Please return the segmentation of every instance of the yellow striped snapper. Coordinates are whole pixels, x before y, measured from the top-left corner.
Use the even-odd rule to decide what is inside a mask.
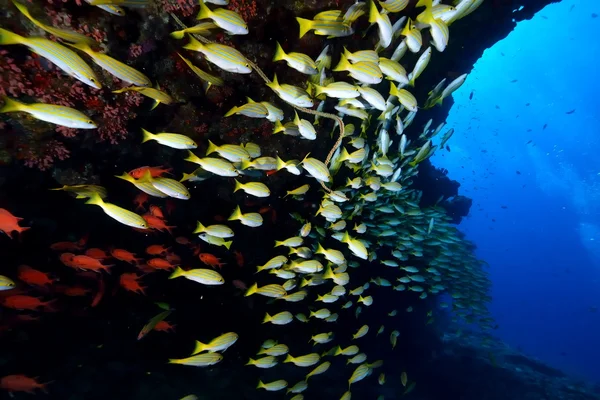
[[[245,21],[241,17],[241,16],[234,11],[226,9],[220,8],[211,11],[204,3],[203,1],[200,1],[200,10],[197,16],[197,20],[206,19],[210,19],[218,26],[232,35],[244,35],[248,34],[248,27]]]
[[[340,251],[333,249],[325,249],[320,245],[322,244],[318,243],[317,248],[315,252],[317,254],[321,254],[329,261],[337,265],[341,265],[345,263],[346,261],[344,255]]]
[[[173,103],[174,100],[168,94],[164,92],[159,89],[150,87],[142,87],[132,86],[111,91],[114,93],[123,93],[129,91],[135,91],[145,96],[154,100],[151,110],[154,110],[159,104],[163,103],[168,105]]]
[[[373,300],[372,296],[367,296],[365,297],[359,296],[359,298],[357,301],[357,303],[360,302],[364,304],[365,306],[369,306],[372,305],[373,301]]]
[[[234,236],[233,230],[225,225],[217,224],[219,225],[211,225],[206,227],[198,221],[196,229],[192,232],[195,234],[201,233],[205,233],[212,236],[222,238],[229,238]]]
[[[355,345],[351,345],[343,349],[339,346],[336,348],[333,354],[335,356],[339,355],[352,356],[356,355],[359,351],[359,347]]]
[[[252,71],[245,57],[237,50],[231,47],[215,43],[203,44],[192,37],[189,37],[190,41],[183,48],[201,53],[205,56],[207,60],[224,70],[233,73],[248,74]]]
[[[419,52],[423,42],[421,33],[419,29],[415,26],[410,18],[409,18],[405,26],[401,32],[401,35],[405,36],[406,40],[406,44],[411,52],[415,53]]]
[[[97,193],[93,193],[85,204],[99,205],[108,216],[125,225],[140,229],[148,229],[148,226],[145,220],[139,215],[130,211],[110,203],[105,203]]]
[[[409,80],[409,85],[414,86],[416,80],[426,68],[430,60],[432,52],[431,47],[428,47],[421,55],[417,61],[413,70],[408,76]]]
[[[253,196],[260,197],[267,197],[270,195],[270,191],[268,187],[264,184],[260,182],[255,182],[241,183],[235,179],[235,184],[234,193],[239,190],[243,190],[244,192]]]
[[[417,105],[417,101],[415,97],[409,92],[405,89],[398,89],[392,82],[390,85],[390,96],[396,96],[402,105],[408,110],[412,112],[416,112],[418,110]]]
[[[151,80],[142,73],[131,67],[105,54],[92,50],[88,44],[84,43],[74,43],[69,45],[85,53],[92,58],[93,62],[114,76],[128,83],[138,86],[151,86]]]
[[[277,79],[277,75],[274,75],[273,81],[267,84],[268,88],[269,87],[283,100],[299,107],[309,108],[313,106],[313,102],[308,94],[305,90],[298,87],[286,84],[279,84]]]
[[[271,368],[276,365],[278,364],[278,362],[276,358],[272,356],[267,356],[255,360],[255,359],[250,358],[248,362],[245,364],[246,366],[253,365],[257,367],[258,368],[266,369],[267,368]]]
[[[286,311],[284,311],[279,313],[272,316],[270,314],[266,313],[262,323],[271,323],[275,325],[285,325],[289,323],[293,320],[293,316],[290,312]]]
[[[315,90],[315,95],[318,96],[323,93],[330,97],[342,99],[355,98],[360,96],[360,92],[359,92],[357,87],[346,82],[334,82],[326,86],[314,85],[313,86]]]
[[[284,198],[290,195],[295,196],[301,196],[307,193],[310,188],[310,185],[306,184],[295,189],[288,191],[286,191],[286,196],[285,194]]]
[[[376,23],[378,27],[379,39],[380,37],[379,45],[383,48],[387,48],[391,43],[393,34],[392,25],[387,14],[380,14],[374,1],[370,2],[369,17],[369,21],[371,24]]]
[[[339,64],[331,71],[345,71],[349,72],[350,76],[363,83],[370,84],[376,84],[381,82],[383,78],[383,75],[377,63],[368,61],[361,61],[351,64],[344,54],[341,54]]]
[[[261,151],[260,147],[256,144],[251,142],[247,142],[247,143],[241,145],[248,153],[250,156],[250,158],[257,158],[261,156]],[[283,118],[283,112],[280,117]],[[252,100],[248,98],[248,102]]]
[[[286,53],[278,42],[276,42],[276,48],[274,56],[272,61],[286,61],[288,66],[302,73],[309,75],[314,75],[318,73],[317,66],[315,62],[308,55],[301,53],[294,52]]]
[[[162,145],[177,149],[193,149],[197,148],[197,144],[190,138],[186,136],[181,134],[171,133],[160,133],[154,134],[150,132],[143,128],[142,127],[143,138],[142,143],[153,140],[157,142]]]
[[[309,175],[318,180],[324,182],[328,182],[331,180],[331,176],[325,164],[319,160],[307,156],[300,162]]]
[[[320,358],[319,354],[315,353],[311,353],[303,356],[294,357],[288,354],[283,363],[288,363],[290,362],[300,367],[307,367],[312,366],[319,362]]]
[[[192,27],[186,28],[182,30],[171,32],[170,35],[173,38],[177,39],[181,39],[187,34],[199,34],[201,35],[213,29],[217,28],[217,25],[213,22],[202,22]]]
[[[405,55],[407,50],[408,50],[408,47],[405,40],[402,40],[398,45],[391,56],[390,57],[391,60],[397,62]]]
[[[383,111],[386,109],[386,101],[380,93],[376,90],[367,86],[363,86],[358,88],[359,92],[364,100],[365,100],[374,108]]]
[[[320,301],[327,304],[333,303],[339,300],[339,296],[334,295],[330,294],[327,294],[323,295],[318,295],[316,301]]]
[[[405,68],[401,64],[396,61],[382,57],[379,60],[379,65],[382,72],[385,75],[386,79],[391,80],[397,82],[402,85],[406,85],[410,83]]]
[[[275,247],[281,246],[292,247],[298,247],[302,245],[303,241],[302,237],[296,236],[287,239],[283,241],[275,241]]]
[[[340,162],[346,161],[353,164],[357,164],[362,163],[366,156],[366,152],[365,148],[361,148],[351,153],[347,153],[349,152],[344,148],[342,148],[339,159],[337,160]]]
[[[347,364],[359,364],[364,362],[367,358],[366,354],[362,353],[360,353],[347,360]]]
[[[209,234],[205,233],[202,233],[198,235],[200,239],[210,244],[218,246],[222,246],[226,248],[227,249],[229,249],[232,243],[232,241],[227,241],[224,239],[220,237],[213,236]]]
[[[270,103],[265,101],[263,101],[258,103],[262,105],[267,109],[267,114],[265,118],[272,122],[279,121],[283,120],[284,116],[282,110],[276,107]],[[251,99],[252,98],[247,97],[248,103],[257,103]],[[260,156],[260,148],[257,156],[251,156],[255,158]]]
[[[173,364],[189,365],[190,366],[204,367],[214,365],[221,361],[224,357],[218,353],[202,353],[187,358],[181,359],[170,359],[168,363]]]
[[[366,62],[379,63],[379,57],[376,51],[370,50],[362,50],[354,52],[350,52],[345,46],[344,48],[343,55],[352,63],[362,62]]]
[[[257,389],[264,389],[268,391],[278,391],[283,389],[287,387],[288,385],[287,381],[283,380],[279,380],[267,383],[263,383],[260,379],[259,382],[257,386]]]
[[[75,193],[77,198],[89,198],[92,194],[97,193],[101,199],[107,198],[107,191],[104,187],[96,185],[91,185],[83,184],[81,185],[64,185],[60,188],[49,189],[54,191],[59,190]]]
[[[240,114],[252,118],[266,118],[269,113],[267,109],[263,104],[254,102],[250,102],[240,106],[235,106],[227,112],[224,116],[228,117],[234,114]]]
[[[274,275],[282,279],[292,279],[296,277],[296,274],[292,271],[283,270],[279,269],[271,269],[273,270],[269,270],[269,273]],[[288,290],[287,287],[286,290]]]
[[[168,197],[168,195],[159,190],[155,188],[149,180],[144,181],[141,179],[137,180],[128,173],[125,173],[121,175],[116,175],[115,177],[119,178],[131,183],[138,189],[147,194],[151,196],[160,198],[164,198]]]
[[[15,287],[15,285],[14,281],[7,277],[2,275],[0,275],[0,291],[10,290],[11,289]]]
[[[226,159],[231,162],[239,162],[245,160],[250,160],[250,155],[245,148],[239,145],[235,145],[227,144],[218,146],[209,140],[208,145],[206,152],[207,156],[215,152],[216,152],[222,157]]]
[[[345,115],[352,116],[360,119],[364,121],[368,119],[369,117],[368,113],[365,110],[349,106],[344,106],[338,105],[333,107],[342,114]]]
[[[309,222],[308,222],[302,226],[300,230],[300,236],[304,238],[308,236],[310,233],[312,228],[312,224]]]
[[[367,364],[360,364],[355,370],[351,376],[348,381],[350,385],[357,382],[362,380],[366,377],[370,375],[372,372],[372,368]]]
[[[118,6],[112,5],[97,5],[95,6],[111,14],[119,16],[124,16],[126,11],[122,8]],[[86,2],[90,3],[90,0],[86,0]]]
[[[281,298],[281,299],[286,301],[289,302],[297,302],[301,301],[305,299],[308,293],[304,290],[300,290],[300,291],[293,293],[292,293]],[[286,288],[286,290],[291,290],[293,289]]]
[[[263,219],[261,214],[257,213],[250,213],[242,214],[238,205],[234,211],[228,219],[229,221],[238,220],[244,225],[251,227],[257,227],[263,225]]]
[[[316,135],[316,131],[313,125],[307,120],[300,118],[297,112],[295,112],[294,124],[298,127],[298,131],[303,138],[310,140],[315,140],[317,136]]]
[[[308,383],[305,381],[300,381],[291,388],[287,390],[287,393],[301,393],[305,391],[308,387]]]
[[[27,46],[31,51],[48,60],[69,75],[86,84],[97,89],[101,89],[102,85],[92,69],[75,52],[60,44],[41,37],[32,37],[26,38],[4,29],[0,28],[0,45],[10,45],[19,44]]]
[[[448,25],[441,20],[435,19],[432,13],[432,0],[424,0],[419,2],[419,5],[425,6],[425,10],[417,16],[417,21],[429,26],[434,45],[438,51],[443,52],[447,46],[449,39],[449,32]]]
[[[297,17],[296,18],[299,25],[299,38],[301,38],[312,29],[316,35],[321,35],[331,37],[342,37],[351,35],[354,33],[354,29],[349,25],[341,21],[321,20],[309,20]]]
[[[216,271],[209,269],[193,269],[186,271],[177,266],[174,271],[169,277],[169,279],[174,279],[180,277],[184,277],[189,280],[206,285],[222,285],[225,281],[223,277]]]
[[[212,353],[216,352],[225,351],[230,347],[237,341],[239,336],[233,332],[228,332],[217,337],[210,341],[209,343],[205,344],[199,341],[196,341],[194,350],[192,355],[207,351]]]
[[[300,262],[293,261],[286,267],[290,270],[301,273],[306,274],[310,274],[317,273],[323,270],[323,265],[317,260],[307,260]]]
[[[96,44],[95,40],[80,33],[68,30],[57,28],[44,24],[36,19],[32,17],[29,11],[24,4],[19,3],[15,0],[11,0],[17,9],[35,25],[41,29],[47,32],[56,37],[72,43],[79,43]]]
[[[334,222],[341,218],[342,213],[341,209],[337,205],[333,204],[328,204],[324,205],[322,203],[316,213],[316,215],[321,215],[326,218],[326,220],[330,222]]]
[[[257,266],[257,273],[263,270],[275,269],[280,267],[288,261],[287,257],[279,255],[281,256],[272,257],[268,262],[261,266]]]
[[[86,115],[79,111],[69,107],[57,105],[40,103],[25,104],[3,96],[4,105],[0,109],[0,113],[19,112],[24,112],[29,114],[36,119],[54,124],[71,128],[84,129],[96,129],[97,125]]]
[[[328,228],[332,230],[337,231],[343,230],[345,229],[347,224],[345,220],[344,221],[343,219],[331,224]]]
[[[170,178],[160,177],[152,178],[149,171],[138,181],[141,183],[146,182],[150,182],[154,188],[170,197],[184,200],[188,200],[191,196],[189,192],[185,186],[180,182]]]
[[[284,124],[283,123],[282,125],[280,121],[275,121],[272,134],[276,134],[282,132],[286,135],[293,136],[295,137],[300,135],[300,133],[298,127],[295,123],[291,121]]]
[[[379,1],[379,3],[383,9],[390,13],[395,13],[400,12],[406,8],[408,4],[408,0],[388,0],[384,1]]]
[[[310,372],[307,375],[305,379],[308,380],[309,377],[325,373],[329,368],[332,364],[328,361],[326,361],[318,366]]]
[[[351,252],[356,256],[363,259],[368,259],[368,252],[365,246],[360,240],[352,238],[346,231],[341,240],[342,242],[347,244]]]
[[[311,311],[309,315],[310,318],[324,319],[329,317],[331,314],[330,310],[324,308],[316,311]]]
[[[223,86],[224,82],[221,78],[210,74],[202,70],[196,66],[189,60],[184,57],[179,53],[177,53],[180,57],[197,76],[202,80],[206,82],[205,93],[212,85],[219,86]]]
[[[199,165],[205,170],[210,172],[216,175],[228,177],[235,177],[239,175],[235,167],[230,162],[221,159],[208,157],[200,158],[190,151],[187,158],[185,160],[195,163]]]
[[[266,348],[261,348],[261,350],[256,354],[258,355],[262,355],[264,354],[274,356],[279,356],[287,354],[289,350],[288,348],[289,347],[284,344],[279,344]]]
[[[436,100],[435,104],[440,104],[441,106],[443,99],[444,99],[449,96],[455,91],[462,86],[462,85],[465,81],[467,77],[467,74],[463,74],[448,84],[448,85],[443,91],[440,97]],[[433,134],[432,137],[434,136]]]
[[[361,16],[366,14],[367,5],[363,2],[357,1],[350,6],[346,12],[343,17],[345,23],[350,24],[357,20]]]
[[[245,297],[249,296],[253,294],[259,294],[268,297],[276,298],[280,298],[287,295],[287,291],[280,285],[276,284],[270,284],[259,288],[255,282],[245,293]]]

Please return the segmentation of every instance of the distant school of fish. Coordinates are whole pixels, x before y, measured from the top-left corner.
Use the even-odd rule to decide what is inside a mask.
[[[262,198],[273,195],[265,182],[247,180],[253,172],[282,171],[295,175],[307,174],[325,193],[312,218],[292,214],[298,225],[298,235],[275,241],[273,255],[256,268],[256,281],[245,289],[245,296],[272,297],[262,323],[280,326],[307,322],[322,330],[308,338],[319,351],[299,355],[293,343],[281,343],[276,339],[267,339],[245,365],[258,368],[275,368],[281,363],[290,363],[307,371],[305,379],[291,386],[285,380],[259,381],[256,388],[268,391],[288,390],[295,400],[301,400],[314,375],[326,374],[334,357],[348,357],[348,392],[340,393],[341,399],[351,399],[351,387],[383,366],[382,360],[371,360],[359,347],[362,340],[375,340],[386,328],[382,325],[375,336],[366,324],[353,333],[327,328],[339,318],[358,317],[370,307],[386,307],[369,293],[372,284],[397,292],[410,292],[416,300],[443,293],[451,294],[455,315],[488,328],[492,323],[485,308],[488,281],[478,261],[439,205],[420,209],[420,192],[410,188],[419,164],[447,144],[454,131],[444,133],[436,146],[432,142],[445,126],[429,120],[419,135],[405,133],[419,111],[440,104],[465,82],[465,74],[448,83],[444,79],[432,89],[422,106],[407,88],[414,87],[432,59],[449,45],[449,26],[476,10],[484,0],[459,0],[448,6],[437,0],[418,0],[416,19],[398,15],[408,6],[408,0],[358,1],[347,10],[326,10],[309,19],[297,18],[300,39],[309,32],[330,38],[354,35],[353,23],[364,15],[375,28],[378,41],[374,49],[343,50],[334,68],[328,45],[315,60],[305,54],[285,50],[276,42],[272,62],[283,62],[308,77],[304,88],[281,83],[276,75],[270,81],[248,58],[230,46],[214,43],[202,36],[218,28],[230,35],[247,35],[248,24],[234,11],[217,7],[211,9],[201,0],[198,25],[170,33],[173,39],[189,39],[182,49],[201,53],[208,62],[229,73],[248,74],[255,70],[283,103],[294,109],[293,118],[285,123],[286,112],[273,103],[252,98],[228,111],[223,118],[263,118],[273,123],[273,134],[291,135],[301,140],[319,140],[324,137],[322,118],[334,120],[341,135],[326,162],[306,155],[302,160],[284,160],[284,155],[263,156],[260,147],[252,142],[218,145],[210,141],[203,157],[193,152],[199,145],[184,134],[142,130],[143,140],[186,152],[185,160],[198,166],[180,180],[165,177],[161,167],[144,167],[116,176],[134,185],[145,198],[191,199],[186,183],[198,184],[211,177],[233,178],[231,190]],[[149,77],[109,56],[92,49],[96,43],[86,36],[54,28],[34,19],[23,3],[12,0],[19,11],[41,29],[62,40],[64,44],[39,37],[24,37],[0,28],[0,45],[23,45],[83,83],[95,88],[102,87],[92,68],[74,50],[84,53],[98,66],[130,86],[112,92],[133,90],[153,99],[153,107],[174,102],[168,94],[152,86]],[[170,230],[160,209],[145,216],[106,201],[108,193],[102,186],[77,185],[58,188],[99,207],[109,217],[136,230]],[[0,113],[24,112],[39,120],[71,128],[94,129],[98,127],[84,112],[58,105],[22,102],[5,97]],[[171,270],[169,279],[184,278],[201,285],[224,285],[224,277],[215,269],[222,266],[219,259],[205,252],[198,256],[208,268],[191,268],[179,265],[177,258],[160,258],[169,252],[157,244],[149,253],[161,256],[147,261],[148,268]],[[234,221],[259,230],[263,223],[263,215],[236,207],[223,224],[207,225],[199,220],[193,234],[208,244],[229,250],[235,239]],[[196,342],[190,356],[168,360],[172,364],[205,367],[217,365],[239,338],[236,332],[225,332],[219,336]],[[66,244],[60,260],[67,266],[100,274],[111,267],[88,255],[74,255]],[[144,7],[145,0],[86,0],[112,14],[125,15],[124,7]],[[8,211],[0,208],[0,230],[10,236],[28,230]],[[164,320],[173,312],[166,304],[163,311],[144,325],[138,340],[154,329],[169,330],[173,327]],[[226,85],[223,79],[201,70],[182,54],[178,55],[205,84],[205,88]],[[0,386],[11,391],[46,387],[34,380],[20,387],[18,378],[10,377]],[[137,274],[121,275],[123,289],[144,293]],[[315,185],[305,184],[285,192],[286,201],[301,199]],[[356,282],[351,271],[368,263],[372,274],[368,282]],[[137,264],[141,261],[126,250],[113,249],[113,258]],[[420,55],[410,73],[400,61],[408,51]],[[400,380],[407,393],[413,390],[416,383],[403,371]],[[15,280],[0,275],[1,290],[15,290]],[[286,303],[306,304],[306,312],[293,314],[286,309]],[[389,81],[388,96],[370,86]],[[388,338],[393,351],[401,334],[395,329]],[[27,307],[51,307],[51,302],[31,301]],[[432,46],[426,46],[421,33],[428,29]],[[336,115],[322,111],[334,100]],[[390,318],[413,308],[386,311]],[[204,0],[215,5],[228,5],[228,0]],[[335,177],[343,169],[346,182],[342,183]],[[377,377],[380,385],[387,384],[384,372]],[[36,278],[54,284],[47,275]],[[34,270],[21,270],[31,278]],[[393,48],[388,58],[381,55]]]

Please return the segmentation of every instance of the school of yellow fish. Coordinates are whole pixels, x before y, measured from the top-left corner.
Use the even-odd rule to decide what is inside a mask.
[[[418,0],[415,20],[402,15],[409,0],[357,1],[349,9],[322,11],[310,19],[297,18],[300,37],[311,32],[333,39],[354,34],[353,22],[364,16],[376,28],[377,44],[374,49],[346,49],[339,56],[339,62],[334,66],[328,45],[315,61],[303,53],[285,52],[277,42],[273,58],[308,76],[305,87],[294,86],[266,77],[258,67],[235,48],[211,42],[201,35],[218,28],[233,36],[248,34],[248,26],[236,12],[206,5],[200,0],[199,25],[187,28],[173,15],[181,29],[170,34],[174,39],[188,38],[182,49],[201,53],[206,60],[225,71],[241,74],[257,73],[281,100],[280,105],[254,98],[229,110],[223,117],[239,115],[251,118],[264,118],[274,123],[273,134],[293,135],[299,140],[324,140],[338,130],[339,138],[324,162],[307,154],[303,160],[287,160],[275,154],[262,156],[260,147],[252,143],[218,145],[209,141],[206,155],[195,154],[197,144],[184,134],[143,131],[143,139],[188,152],[181,156],[198,167],[180,181],[148,174],[138,179],[126,174],[119,176],[151,196],[191,199],[184,182],[200,182],[208,176],[236,177],[232,190],[258,197],[272,196],[266,183],[244,179],[245,171],[252,170],[308,175],[316,181],[286,192],[285,198],[290,201],[301,199],[309,191],[325,189],[315,217],[308,221],[297,215],[298,235],[279,238],[271,255],[256,270],[256,281],[247,290],[244,296],[264,296],[276,299],[265,313],[263,324],[285,325],[307,323],[322,327],[339,320],[342,310],[353,309],[352,319],[369,312],[369,307],[385,307],[368,292],[375,285],[418,301],[444,292],[452,295],[451,307],[457,317],[487,328],[493,323],[486,310],[488,281],[481,261],[477,260],[441,206],[419,208],[421,192],[411,189],[412,179],[419,173],[418,166],[451,138],[452,129],[436,138],[445,124],[434,125],[430,119],[420,132],[407,132],[418,111],[441,103],[464,83],[466,74],[447,84],[444,80],[429,92],[429,97],[420,104],[410,91],[431,60],[449,44],[449,26],[476,10],[484,0],[459,0],[450,5],[434,0]],[[306,379],[292,385],[283,379],[256,384],[258,389],[270,391],[288,390],[294,400],[301,400],[312,376],[327,373],[332,357],[347,357],[348,392],[340,393],[341,399],[350,399],[352,385],[368,377],[383,364],[361,351],[361,340],[381,340],[367,324],[355,332],[333,333],[331,328],[309,337],[319,351],[299,355],[292,344],[269,338],[247,363],[249,367],[274,368],[284,362],[306,369]],[[160,103],[168,104],[173,100],[164,92],[150,87],[150,80],[140,72],[104,54],[91,50],[88,39],[34,21],[23,4],[15,3],[19,10],[40,27],[90,57],[97,65],[134,86],[117,91],[136,90]],[[100,84],[92,69],[72,49],[43,38],[25,38],[0,28],[0,45],[22,44],[82,82],[97,88]],[[27,112],[37,119],[73,128],[93,129],[97,126],[84,113],[67,107],[45,104],[25,104],[7,98],[1,112]],[[207,343],[197,342],[191,356],[169,363],[205,367],[219,363],[238,338],[236,332],[225,332]],[[140,215],[105,201],[106,193],[99,188],[81,186],[73,190],[120,223],[137,228],[147,228],[146,222]],[[235,234],[233,223],[205,226],[199,222],[194,234],[211,245],[229,247]],[[225,279],[212,269],[183,269],[178,267],[168,279],[181,277],[206,285],[222,285]],[[88,3],[122,16],[122,7],[140,6],[141,0],[92,0]],[[238,206],[228,219],[258,229],[262,224],[261,214],[245,212]],[[222,78],[203,72],[180,53],[179,56],[208,87],[225,85]],[[356,281],[353,269],[370,268],[370,281]],[[285,309],[288,302],[305,304],[305,312],[293,314]],[[399,378],[408,393],[416,384],[405,371]],[[420,55],[414,66],[401,62],[407,51]],[[385,340],[392,351],[401,332],[394,330]],[[335,121],[334,132],[324,131],[324,118]],[[389,317],[412,310],[412,306],[404,310],[388,310]],[[324,113],[326,101],[338,114]],[[227,5],[227,0],[204,0],[217,5]],[[378,382],[385,385],[385,374],[379,374]],[[294,112],[289,122],[283,119]],[[328,249],[323,243],[335,243]]]

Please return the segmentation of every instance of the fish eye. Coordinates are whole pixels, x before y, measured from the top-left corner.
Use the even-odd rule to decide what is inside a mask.
[[[91,120],[88,120],[87,123],[89,124],[93,124],[95,123]]]
[[[91,83],[92,82],[96,82],[95,78],[91,77],[90,78]]]

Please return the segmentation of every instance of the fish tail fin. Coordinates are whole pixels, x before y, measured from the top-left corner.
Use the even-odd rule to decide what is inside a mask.
[[[288,353],[284,361],[283,362],[285,363],[289,362],[293,362],[294,358],[290,355]]]
[[[236,206],[236,208],[228,219],[230,221],[234,220],[238,220],[241,218],[242,214],[239,206]]]
[[[185,275],[185,272],[181,267],[177,266],[173,272],[169,277],[168,279],[173,279]]]
[[[239,109],[239,107],[235,106],[234,105],[224,116],[224,117],[228,117],[235,114]]]
[[[390,82],[390,88],[389,93],[390,95],[398,97],[399,95],[399,91],[395,84],[392,82]]]
[[[299,38],[301,38],[309,31],[313,28],[313,21],[297,17],[296,19],[299,24]]]
[[[276,170],[278,171],[286,167],[287,165],[288,164],[284,161],[278,156],[276,158]]]
[[[206,152],[207,157],[208,155],[213,153],[217,151],[218,149],[218,148],[214,143],[209,140],[208,142],[208,146]],[[229,116],[227,115],[226,115],[224,116]]]
[[[95,193],[92,193],[88,200],[87,200],[85,204],[89,204],[101,206],[104,205],[104,201],[101,198],[99,194],[94,192]]]
[[[151,140],[155,140],[155,135],[148,131],[143,128],[140,129],[142,129],[143,137],[142,143],[144,143]]]
[[[264,388],[266,388],[265,384],[260,380],[259,381],[259,382],[257,386],[257,389]]]
[[[0,45],[25,44],[26,38],[5,29],[0,28]]]
[[[276,48],[274,56],[272,61],[280,61],[285,59],[286,55],[286,54],[280,44],[276,40]]]
[[[199,341],[196,341],[195,343],[195,347],[192,354],[193,355],[197,354],[205,350],[207,345]]]
[[[194,152],[188,151],[188,157],[184,159],[186,160],[184,161],[188,161],[198,164],[200,163],[198,161],[201,159],[193,153]]]
[[[335,349],[334,354],[332,355],[336,356],[342,354],[341,347],[339,346],[338,345]]]
[[[251,285],[250,288],[248,288],[244,296],[246,297],[251,295],[257,292],[258,287],[257,283],[255,283]]]
[[[170,33],[170,36],[175,39],[181,39],[184,37],[185,33],[185,31],[183,30],[178,30],[180,31],[175,31]]]
[[[236,180],[238,179],[234,179],[235,182],[234,193],[241,189],[243,189],[243,184],[242,184],[238,181]]]
[[[267,312],[262,322],[263,324],[268,322],[271,321],[272,318]]]
[[[376,6],[374,1],[371,1],[370,5],[369,14],[369,23],[373,24],[373,23],[377,22],[378,18],[381,18],[380,14]]]
[[[196,229],[193,232],[193,234],[201,233],[205,230],[205,226],[201,223],[198,220],[197,225]]]
[[[189,38],[189,42],[185,45],[184,44],[183,48],[186,49],[194,51],[198,51],[198,50],[203,48],[204,47],[202,43],[190,36]]]
[[[316,97],[320,96],[323,92],[324,87],[316,84],[312,84],[313,88],[314,86],[314,92],[315,90],[314,96]]]
[[[212,16],[212,12],[205,4],[203,0],[199,0],[200,10],[196,18],[196,19],[200,20],[201,19],[207,19],[211,17]]]
[[[24,104],[3,95],[2,100],[4,101],[4,105],[0,108],[0,113],[14,112],[21,111],[26,111],[27,107],[28,106]]]
[[[274,124],[273,132],[272,133],[274,134],[285,131],[285,127],[283,126],[279,120],[276,120]]]
[[[229,250],[232,243],[232,241],[225,241],[224,243],[224,247]]]
[[[240,164],[240,169],[243,170],[247,169],[251,166],[251,162],[248,160],[242,160]]]
[[[332,71],[345,71],[350,67],[350,63],[347,57],[343,54],[341,54],[339,63],[337,65]]]
[[[160,101],[155,99],[153,100],[153,104],[151,108],[150,107],[150,111],[154,110],[160,103]]]

